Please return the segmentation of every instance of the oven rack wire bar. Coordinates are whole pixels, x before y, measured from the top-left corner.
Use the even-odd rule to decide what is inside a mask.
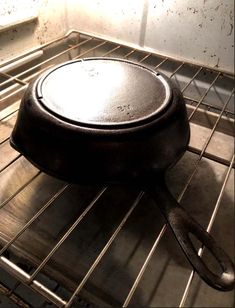
[[[9,108],[12,109],[8,112],[6,113],[5,111],[2,115],[0,112],[0,123],[8,118],[9,118],[15,113],[18,111],[18,108],[13,108],[15,109]]]
[[[1,255],[5,252],[24,231],[39,217],[68,186],[67,185],[57,192],[40,210],[35,216],[31,218],[28,222],[0,251],[1,261],[4,268],[21,281],[34,289],[41,294],[48,300],[59,306],[69,307],[73,302],[77,295],[80,291],[115,238],[120,230],[114,232],[117,232],[113,239],[111,238],[101,252],[101,256],[96,257],[98,261],[95,262],[76,289],[70,299],[66,301],[62,299],[35,280],[36,275],[40,272],[54,253],[75,228],[69,229],[40,265],[36,269],[31,276]],[[0,87],[5,86],[10,82],[15,82],[20,88],[4,97],[2,100],[8,99],[23,89],[27,87],[29,77],[20,79],[25,75],[37,69],[40,71],[33,74],[34,77],[43,71],[42,66],[48,64],[52,61],[82,46],[84,47],[92,41],[98,40],[98,44],[91,48],[77,55],[74,59],[80,58],[88,53],[111,43],[116,46],[102,54],[102,56],[107,56],[118,50],[122,47],[128,48],[128,46],[111,42],[107,40],[103,40],[95,36],[85,35],[85,40],[80,42],[26,70],[14,76],[4,72],[4,78],[8,78],[4,82],[0,83]],[[204,144],[203,148],[198,152],[199,156],[194,169],[191,175],[188,179],[178,199],[179,203],[191,182],[198,169],[200,161],[206,156],[206,150],[217,127],[219,122],[226,111],[226,107],[234,93],[233,89],[220,112],[208,138]],[[124,308],[129,304],[151,258],[166,230],[167,227],[165,223],[158,235],[147,257],[144,261],[143,265],[123,305]],[[217,72],[216,76],[211,82],[206,90],[199,100],[191,99],[197,103],[189,117],[190,121],[198,108],[205,103],[203,101],[218,79],[223,76],[222,72]],[[9,202],[39,176],[40,172],[26,182],[0,205],[0,209]],[[230,163],[227,174],[223,182],[221,190],[215,207],[212,224],[213,223],[227,182],[228,176],[233,165],[233,158]],[[180,305],[185,303],[191,284],[194,274],[191,273],[182,298]],[[183,92],[187,89],[205,67],[199,66],[192,78],[188,82],[181,90]],[[129,211],[123,219],[119,226],[121,229],[129,216],[139,202],[132,204]],[[72,33],[77,33],[80,38],[80,33],[76,31],[71,31],[68,35],[40,47],[39,49],[45,48],[54,43],[65,39]],[[159,56],[161,60],[153,69],[159,69],[163,64],[172,59],[167,57]],[[175,70],[170,74],[171,79],[182,67],[188,63],[175,60],[180,63]],[[147,53],[142,50],[144,56],[137,62],[142,63],[155,53]],[[126,59],[135,53],[138,49],[129,47],[131,50],[121,57]],[[18,108],[14,109],[10,114],[2,118],[0,121],[6,120],[7,117],[17,112]],[[20,155],[0,171],[1,172],[12,165],[20,156]],[[138,201],[142,196],[143,192],[137,197]],[[214,108],[209,105],[208,107]]]
[[[67,303],[63,299],[50,290],[45,286],[41,283],[34,279],[30,286],[31,288],[39,294],[43,296],[45,299],[54,304],[58,307],[62,307]],[[27,280],[29,279],[30,275],[28,274],[15,264],[12,262],[7,258],[3,256],[0,256],[0,266],[7,271],[7,272],[20,281],[24,284],[27,285]]]
[[[196,111],[200,108],[197,107],[205,107],[207,111],[214,110],[217,112],[217,113],[221,111],[221,108],[216,106],[212,106],[212,105],[207,103],[200,99],[199,100],[194,98],[189,97],[186,95],[184,95],[184,97],[187,101],[197,104],[194,106],[193,104],[193,108],[194,108],[198,109]],[[225,114],[226,117],[229,117],[234,118],[234,114],[233,112],[229,110],[225,110],[224,114]],[[200,101],[200,105],[199,103]],[[194,111],[193,113],[195,113]],[[191,118],[190,119],[191,121]]]
[[[25,82],[21,77],[31,72],[36,69],[41,68],[41,66],[46,64],[58,58],[63,55],[64,55],[73,50],[93,40],[93,38],[88,38],[88,39],[73,46],[55,55],[44,61],[40,62],[40,63],[30,67],[30,68],[23,71],[24,72],[19,73],[14,76],[8,75],[11,78],[6,80],[0,84],[0,87],[2,87],[9,83],[9,82],[14,81],[16,79],[22,83],[26,83]],[[9,95],[7,98],[16,94],[18,90]],[[41,71],[35,74],[35,76],[39,74],[40,74]],[[6,76],[6,73],[3,74]],[[5,99],[6,99],[6,97],[2,98]],[[48,69],[48,65],[46,68]],[[82,54],[85,55],[86,53]],[[1,99],[0,101],[1,103]]]
[[[8,203],[16,196],[21,192],[37,178],[41,173],[41,171],[38,171],[37,173],[28,180],[21,186],[11,195],[3,201],[0,205],[0,209],[2,208]],[[18,158],[17,156],[16,159],[15,158],[14,163]],[[21,154],[20,156],[22,156]],[[1,256],[1,252],[0,254]]]
[[[9,140],[9,137],[7,137],[0,142],[0,146],[5,143]]]
[[[198,102],[196,106],[195,106],[193,111],[190,115],[188,119],[189,119],[189,121],[191,120],[193,116],[196,112],[198,109],[198,108],[202,102],[209,92],[210,90],[214,85],[218,79],[221,75],[221,73],[219,72],[209,86]]]
[[[15,294],[14,291],[19,283],[16,283],[16,284],[12,289],[8,287],[1,282],[0,285],[0,295],[3,295],[7,297],[15,304],[19,307],[25,308],[29,308],[31,306],[23,300],[20,296]]]
[[[7,73],[0,72],[0,75],[6,78],[7,80],[1,84],[3,85],[9,83],[11,81],[15,81],[15,82],[20,84],[21,85],[27,85],[27,82],[23,81],[22,80],[17,78],[18,77],[12,76]]]
[[[45,212],[45,210],[49,208],[58,197],[68,188],[69,184],[66,184],[51,198],[50,199],[32,218],[26,223],[22,229],[20,229],[16,235],[0,250],[0,255],[1,255],[17,240],[29,226],[31,226],[36,219]],[[33,180],[40,174],[38,173],[34,176]],[[27,186],[25,185],[23,189]],[[22,187],[21,190],[22,192]]]
[[[155,241],[144,262],[133,284],[122,306],[123,307],[127,307],[129,304],[140,282],[141,278],[142,278],[153,255],[157,247],[167,228],[167,224],[164,224],[161,230],[158,234]]]
[[[22,86],[14,91],[13,92],[11,87],[9,87],[9,91],[5,91],[4,95],[1,99],[1,95],[0,96],[0,103],[10,99],[14,100],[14,98],[13,97],[20,94],[23,94],[23,91],[27,88],[28,84],[29,81],[36,77],[46,69],[42,69],[30,75],[30,77],[26,77],[25,80],[26,82],[27,80],[27,84]],[[48,64],[47,69],[51,67],[53,65],[49,65]],[[17,84],[16,83],[13,87],[17,86]],[[9,93],[9,94],[6,93],[10,92]],[[1,87],[1,83],[0,85]],[[3,90],[2,92],[4,92]],[[0,93],[1,94],[1,91]]]

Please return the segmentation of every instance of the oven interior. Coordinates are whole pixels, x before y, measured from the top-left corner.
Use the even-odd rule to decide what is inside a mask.
[[[233,145],[234,123],[234,75],[218,67],[214,68],[162,54],[141,46],[134,46],[130,43],[76,30],[71,30],[64,34],[25,51],[0,64],[0,292],[3,305],[30,307],[46,307],[52,305],[60,307],[124,306],[167,307],[234,307],[234,292],[221,293],[207,286],[194,272],[183,255],[156,205],[148,195],[131,187],[121,185],[106,187],[73,185],[53,178],[39,171],[9,145],[9,137],[14,125],[22,96],[29,82],[46,69],[56,64],[73,59],[88,57],[116,57],[141,63],[163,73],[172,79],[182,91],[186,102],[191,132],[190,144],[184,156],[167,174],[167,183],[171,192],[193,217],[213,235],[220,245],[234,261],[234,149]],[[206,261],[213,263],[208,252],[202,248],[196,241],[195,245]]]

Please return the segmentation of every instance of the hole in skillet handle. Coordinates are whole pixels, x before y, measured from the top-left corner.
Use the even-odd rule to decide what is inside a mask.
[[[235,271],[234,265],[228,256],[217,244],[211,235],[198,224],[179,204],[171,194],[166,186],[163,177],[161,183],[160,181],[154,185],[149,185],[146,190],[147,192],[151,194],[162,213],[165,217],[184,253],[194,269],[198,274],[207,284],[216,289],[222,291],[230,291],[234,289],[235,279],[234,271]],[[206,264],[198,254],[190,238],[193,234],[208,250],[217,262],[221,270],[217,273],[209,269],[208,265]]]

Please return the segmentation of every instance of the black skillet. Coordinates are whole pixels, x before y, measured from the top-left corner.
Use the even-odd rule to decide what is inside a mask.
[[[200,276],[211,286],[219,290],[227,291],[234,288],[234,265],[222,249],[218,247],[213,238],[191,217],[184,210],[170,194],[165,184],[164,175],[166,169],[175,164],[187,149],[190,133],[184,100],[179,90],[164,76],[144,66],[123,60],[107,58],[89,58],[85,59],[67,62],[47,71],[29,86],[22,100],[17,121],[11,136],[11,145],[21,153],[40,169],[47,173],[70,182],[79,183],[129,183],[134,184],[147,191],[153,196],[169,224],[176,238],[189,261]],[[213,273],[198,255],[190,239],[191,233],[206,246],[220,265],[221,273]]]

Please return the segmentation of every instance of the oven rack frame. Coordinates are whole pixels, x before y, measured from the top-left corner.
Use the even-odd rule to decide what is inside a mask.
[[[182,199],[196,173],[203,158],[210,159],[226,166],[227,171],[222,183],[220,191],[207,227],[209,234],[216,218],[228,179],[231,171],[234,166],[234,154],[229,161],[206,152],[211,140],[219,125],[226,117],[231,118],[233,113],[226,108],[234,95],[234,88],[232,89],[223,106],[219,108],[204,102],[204,100],[215,84],[218,79],[226,77],[230,78],[234,78],[234,76],[215,69],[197,65],[157,54],[111,41],[106,39],[75,30],[71,30],[65,35],[59,38],[34,49],[4,64],[4,66],[14,63],[27,56],[36,52],[49,48],[54,44],[67,40],[71,36],[75,36],[77,40],[77,44],[69,45],[65,49],[47,59],[40,62],[15,75],[1,71],[2,64],[0,67],[0,76],[5,79],[0,85],[4,89],[0,95],[0,104],[7,101],[15,102],[15,99],[21,97],[29,82],[44,70],[51,66],[51,62],[60,58],[61,56],[68,55],[70,59],[77,59],[97,50],[102,47],[112,45],[112,48],[101,55],[107,57],[124,46],[129,51],[122,58],[127,59],[137,51],[144,55],[136,62],[143,63],[150,57],[154,56],[159,60],[158,64],[153,68],[160,70],[162,65],[168,61],[173,61],[177,66],[171,73],[169,77],[174,77],[184,66],[189,65],[196,68],[196,72],[181,90],[183,94],[187,88],[191,85],[199,74],[204,70],[210,71],[214,74],[214,78],[199,99],[192,98],[184,95],[189,113],[189,121],[191,122],[196,113],[203,109],[207,111],[212,110],[216,112],[212,114],[216,119],[202,148],[189,147],[188,151],[192,152],[198,155],[193,171],[188,178],[178,199],[178,203]],[[74,302],[79,293],[109,248],[143,196],[144,192],[140,192],[135,201],[128,210],[117,228],[101,251],[87,273],[68,300],[63,299],[36,279],[52,256],[64,242],[92,208],[100,197],[106,191],[107,187],[102,188],[98,194],[61,238],[42,262],[36,268],[30,275],[14,263],[6,256],[6,252],[23,233],[28,228],[38,219],[69,186],[69,184],[65,184],[24,226],[19,232],[0,249],[0,266],[18,280],[44,297],[46,301],[50,302],[59,307],[70,307]],[[142,266],[122,306],[126,308],[129,304],[153,255],[167,228],[167,224],[164,224],[146,258],[143,262]],[[17,112],[19,108],[19,103],[13,103],[6,108],[0,111],[0,123],[9,118]],[[9,197],[0,204],[0,210],[17,195],[35,180],[41,172],[40,171],[26,182]],[[192,270],[179,303],[176,307],[184,307],[195,274]],[[0,169],[0,173],[11,166],[15,161],[21,157],[20,153],[13,159]],[[80,48],[85,46],[92,41],[95,42],[95,46],[80,53]],[[0,147],[4,144],[9,142],[9,136],[5,139],[0,141]],[[203,246],[197,251],[200,256],[203,252]],[[77,56],[71,56],[71,52],[78,51]],[[12,294],[13,291],[7,293]]]

